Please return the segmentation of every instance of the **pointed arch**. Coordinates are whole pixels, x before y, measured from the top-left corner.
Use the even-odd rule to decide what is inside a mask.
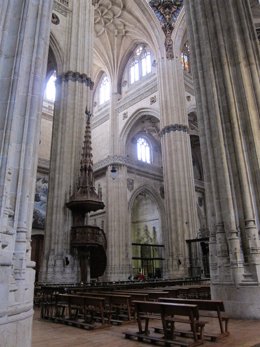
[[[140,186],[135,190],[134,190],[129,200],[128,204],[128,208],[129,214],[130,214],[134,204],[135,199],[142,193],[145,193],[149,195],[154,202],[158,205],[161,216],[165,216],[165,210],[163,202],[161,197],[159,193],[157,193],[155,189],[151,186],[149,184],[145,184]],[[163,219],[162,217],[162,224],[163,224],[164,217]]]
[[[57,39],[56,38],[53,32],[51,32],[50,37],[50,43],[49,45],[52,51],[54,58],[56,62],[56,68],[57,74],[60,74],[62,72],[64,63],[63,59],[64,55],[64,54]]]
[[[61,73],[63,65],[63,53],[59,43],[54,34],[51,32],[50,36],[49,49],[47,67],[46,72],[46,76],[44,86],[44,91],[50,78],[54,72],[55,70],[57,75]]]
[[[164,265],[163,260],[164,256],[165,234],[165,218],[163,202],[160,196],[153,187],[148,184],[146,184],[137,188],[133,193],[129,201],[129,224],[128,241],[131,246],[129,252],[131,255],[133,272],[135,275],[141,271],[145,276],[162,277],[158,273],[163,274]]]
[[[136,110],[126,123],[121,131],[119,138],[121,148],[123,148],[125,153],[126,144],[129,134],[133,127],[135,123],[139,121],[143,116],[147,116],[147,115],[155,117],[159,122],[160,120],[159,111],[151,108],[142,108],[137,110]]]
[[[185,42],[185,38],[187,37],[187,26],[185,18],[185,11],[183,7],[182,9],[175,24],[174,29],[172,36],[173,44],[175,55],[179,56],[179,52],[180,52]]]
[[[151,46],[150,43],[145,40],[134,40],[128,48],[125,53],[120,62],[118,70],[117,86],[117,90],[121,95],[122,91],[122,81],[125,71],[127,65],[129,61],[129,60],[138,46],[144,44],[148,47],[154,57],[156,53]]]

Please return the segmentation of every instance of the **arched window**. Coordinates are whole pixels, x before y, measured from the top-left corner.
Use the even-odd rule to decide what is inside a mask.
[[[54,71],[52,75],[50,77],[47,83],[44,95],[44,99],[49,100],[47,101],[53,102],[55,101],[56,93],[56,88],[55,84],[56,78],[56,71]]]
[[[107,76],[105,75],[101,81],[99,92],[99,104],[101,105],[110,100],[110,92],[111,88],[110,86],[110,82]]]
[[[189,72],[191,72],[190,61],[190,48],[188,40],[184,45],[181,54],[181,62],[183,66],[183,70]]]
[[[131,59],[132,60],[130,64],[130,84],[132,84],[138,81],[147,75],[152,72],[151,54],[144,45],[139,45],[136,49]]]
[[[148,143],[144,138],[140,137],[137,141],[137,156],[138,160],[145,162],[150,164],[151,162],[151,149]]]

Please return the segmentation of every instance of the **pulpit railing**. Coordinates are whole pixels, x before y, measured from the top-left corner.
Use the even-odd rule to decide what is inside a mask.
[[[96,226],[85,225],[83,226],[73,226],[71,229],[71,246],[74,247],[84,247],[92,245],[96,245],[101,246],[105,249],[106,249],[107,245],[106,237],[104,231],[98,227]]]

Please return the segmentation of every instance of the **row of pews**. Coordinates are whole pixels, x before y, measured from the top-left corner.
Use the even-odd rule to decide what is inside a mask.
[[[137,323],[138,331],[125,331],[125,338],[154,343],[160,342],[167,346],[175,345],[191,347],[203,344],[205,340],[216,341],[229,335],[228,326],[229,319],[224,313],[225,311],[223,302],[219,301],[198,299],[184,299],[163,297],[158,299],[158,301],[135,301],[135,310],[137,318]],[[213,331],[207,327],[216,319],[218,323],[218,329]],[[156,320],[160,322],[159,326],[151,328],[150,321],[154,322]]]
[[[86,329],[93,329],[137,321],[135,330],[124,331],[125,338],[152,343],[159,343],[168,346],[175,345],[193,347],[201,344],[206,340],[215,341],[228,335],[228,318],[225,314],[224,302],[210,300],[210,287],[206,285],[180,286],[169,286],[154,288],[140,288],[116,289],[111,287],[104,290],[97,288],[70,287],[46,288],[41,304],[41,318]],[[151,326],[151,322],[156,322],[155,326]],[[215,320],[214,328],[212,331],[212,324]]]
[[[91,329],[100,325],[105,326],[113,324],[122,324],[130,321],[136,318],[134,301],[138,300],[143,301],[156,301],[160,297],[168,296],[169,292],[160,290],[132,291],[96,291],[98,290],[88,291],[84,289],[75,288],[66,293],[57,293],[53,292],[41,303],[41,318],[63,323]]]

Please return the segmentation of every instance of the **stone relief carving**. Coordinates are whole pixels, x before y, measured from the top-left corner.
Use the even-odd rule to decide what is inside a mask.
[[[113,4],[111,0],[95,0],[92,2],[95,7],[94,21],[96,34],[98,37],[107,31],[111,31],[118,35],[125,35],[125,24],[121,17],[123,9],[123,4],[122,0],[113,0]]]
[[[167,59],[174,59],[173,48],[173,42],[171,38],[172,32],[173,32],[175,23],[182,8],[183,4],[183,0],[152,0],[148,2],[154,11],[156,16],[159,20],[161,24],[162,29],[164,32],[166,38],[165,41],[166,55]]]
[[[130,192],[133,191],[134,187],[134,180],[129,178],[127,180],[127,188]]]
[[[54,13],[52,13],[52,16],[51,21],[54,25],[58,25],[60,22],[60,20],[58,16]]]
[[[123,120],[128,118],[128,112],[127,111],[123,113]]]
[[[154,97],[153,95],[150,99],[150,105],[151,105],[155,103],[156,103],[157,99],[155,94]]]

